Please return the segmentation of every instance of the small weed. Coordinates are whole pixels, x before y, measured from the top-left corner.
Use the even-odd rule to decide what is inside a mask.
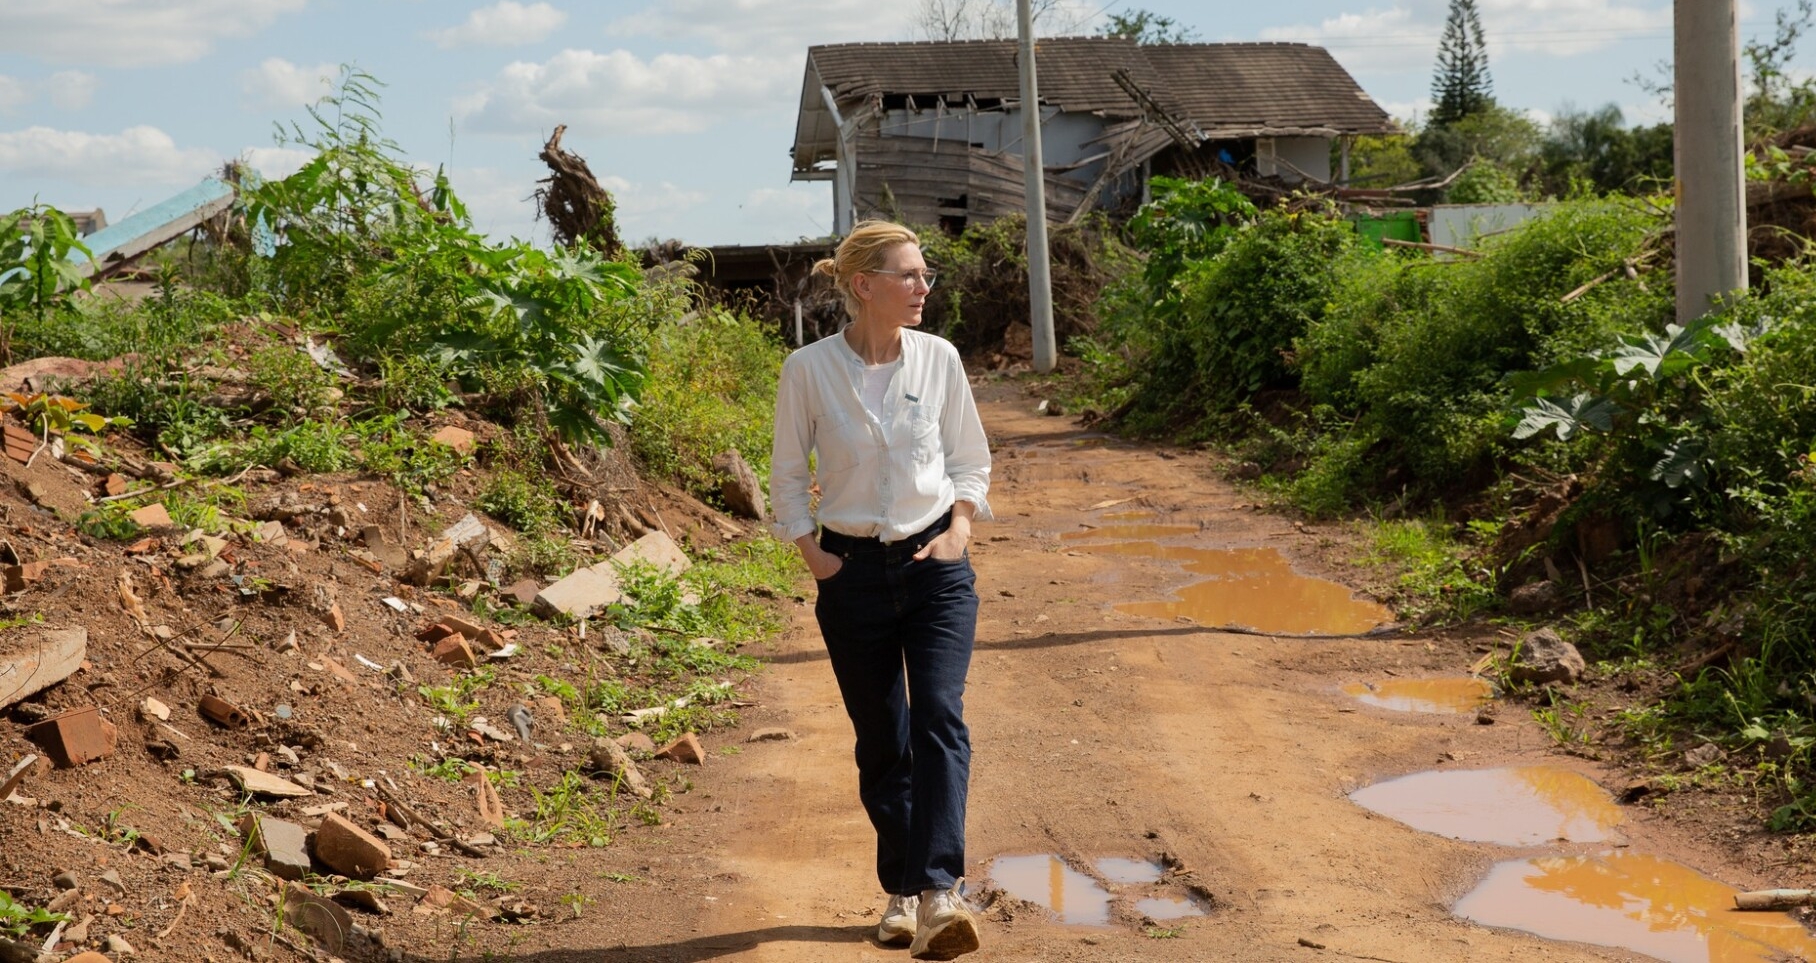
[[[492,871],[478,871],[462,868],[456,891],[469,898],[477,898],[478,890],[484,890],[500,895],[515,892],[523,888],[521,883],[505,879]]]
[[[616,883],[627,883],[638,882],[641,878],[635,874],[619,872],[605,872],[597,874],[599,878]]]
[[[534,814],[527,820],[512,820],[506,827],[526,842],[543,843],[561,840],[572,840],[588,846],[599,848],[609,845],[616,830],[616,814],[607,806],[604,796],[581,774],[569,770],[563,774],[560,782],[546,792],[530,785],[529,790],[534,800]]]
[[[584,907],[593,901],[592,898],[578,892],[569,892],[560,898],[562,903],[570,908],[575,918],[581,917]]]
[[[1185,927],[1164,928],[1157,926],[1150,926],[1144,929],[1143,935],[1151,939],[1175,939],[1182,938],[1186,931]]]
[[[43,612],[31,612],[0,619],[0,631],[27,626],[43,624],[44,619]]]
[[[53,913],[41,908],[28,908],[25,904],[18,902],[4,889],[0,889],[0,932],[23,939],[33,927],[66,921],[71,918],[66,914]]]
[[[546,477],[508,468],[496,472],[474,502],[476,507],[528,536],[553,536],[569,521],[567,506]]]
[[[495,673],[489,669],[480,669],[457,676],[448,685],[440,686],[418,685],[417,692],[431,708],[447,716],[457,724],[463,724],[479,707],[479,702],[473,696],[491,684],[495,678]]]
[[[455,757],[450,757],[435,761],[424,755],[419,754],[411,757],[409,767],[420,774],[450,782],[460,782],[471,768],[465,760]]]
[[[1588,705],[1583,702],[1561,701],[1553,705],[1532,709],[1532,716],[1559,746],[1586,746],[1592,741]]]

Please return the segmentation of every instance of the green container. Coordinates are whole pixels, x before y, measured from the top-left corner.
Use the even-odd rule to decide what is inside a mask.
[[[1416,212],[1408,210],[1376,215],[1356,215],[1352,219],[1360,236],[1376,249],[1384,249],[1383,238],[1417,243],[1423,240]]]

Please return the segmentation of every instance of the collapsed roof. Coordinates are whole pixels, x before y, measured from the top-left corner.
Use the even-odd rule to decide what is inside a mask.
[[[1207,43],[1144,45],[1125,38],[1074,37],[1041,40],[1036,48],[1041,101],[1064,112],[1092,113],[1112,122],[1142,119],[1143,110],[1114,76],[1120,72],[1174,119],[1196,127],[1206,139],[1398,133],[1392,120],[1323,48],[1297,43]],[[1012,40],[838,44],[809,48],[793,150],[795,173],[806,173],[835,158],[839,119],[827,95],[845,115],[853,105],[903,98],[911,105],[986,108],[1015,104],[1020,98],[1018,43]]]

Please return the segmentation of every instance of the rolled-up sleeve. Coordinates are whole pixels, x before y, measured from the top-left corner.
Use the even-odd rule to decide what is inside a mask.
[[[953,485],[955,499],[973,503],[976,507],[975,518],[989,521],[993,516],[987,498],[990,480],[991,456],[983,426],[962,363],[954,349],[947,360],[946,396],[941,429],[946,472]]]
[[[804,358],[797,354],[785,360],[778,384],[771,463],[770,493],[774,514],[771,531],[778,540],[789,542],[814,532],[815,526],[811,513],[809,454],[813,445],[813,423],[809,400],[811,388]]]

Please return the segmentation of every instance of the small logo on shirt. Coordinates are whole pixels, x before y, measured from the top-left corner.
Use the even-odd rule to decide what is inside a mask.
[[[913,394],[909,394],[905,393],[904,396],[907,400],[913,403],[919,403],[919,398]]]

